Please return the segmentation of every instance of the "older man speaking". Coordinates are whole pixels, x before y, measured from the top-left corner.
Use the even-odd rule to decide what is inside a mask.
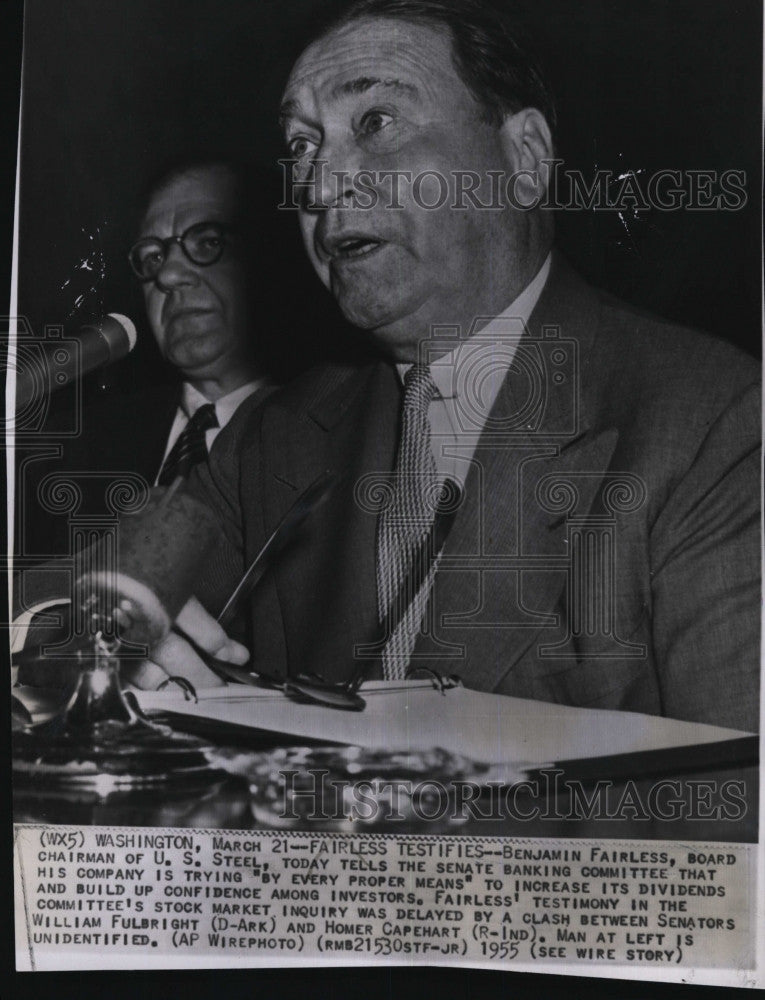
[[[383,359],[359,366],[326,365],[301,376],[223,438],[216,459],[197,477],[197,492],[219,512],[228,540],[199,595],[213,611],[295,499],[322,473],[335,474],[334,492],[251,597],[252,668],[275,681],[306,673],[327,686],[361,674],[400,678],[417,666],[460,676],[469,687],[567,704],[631,710],[754,730],[758,723],[759,401],[756,364],[728,345],[639,313],[588,287],[552,249],[552,216],[539,204],[553,151],[553,108],[544,78],[495,6],[475,0],[357,0],[304,50],[290,74],[281,111],[306,250],[318,273],[360,335],[380,347]],[[190,632],[202,636],[210,623],[200,614]]]

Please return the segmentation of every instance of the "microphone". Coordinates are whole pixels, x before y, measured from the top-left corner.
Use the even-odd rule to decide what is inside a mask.
[[[59,340],[41,341],[34,345],[36,349],[32,355],[27,344],[25,354],[16,356],[16,409],[20,410],[61,388],[71,384],[88,373],[122,359],[134,348],[137,340],[136,327],[125,315],[110,313],[95,323],[86,325],[71,337]]]

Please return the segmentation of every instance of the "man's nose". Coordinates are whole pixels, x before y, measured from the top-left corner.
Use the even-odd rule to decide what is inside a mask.
[[[350,207],[353,202],[354,192],[359,172],[362,168],[360,153],[351,137],[337,137],[327,136],[322,143],[311,165],[304,191],[303,205],[310,211],[320,211],[336,207]]]
[[[196,267],[185,255],[178,243],[171,243],[167,251],[163,263],[156,275],[154,280],[158,288],[166,293],[183,286],[194,286],[198,284],[199,278]]]

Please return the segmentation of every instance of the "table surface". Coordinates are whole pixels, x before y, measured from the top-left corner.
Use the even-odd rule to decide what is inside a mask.
[[[741,741],[731,755],[731,744],[711,744],[693,765],[693,753],[666,752],[650,767],[644,755],[591,759],[583,771],[581,760],[518,775],[518,780],[532,784],[500,787],[486,771],[451,773],[449,759],[442,760],[439,773],[420,760],[420,770],[397,766],[400,755],[375,754],[375,762],[345,760],[346,748],[327,749],[231,744],[224,738],[209,743],[210,772],[191,781],[172,779],[163,785],[114,791],[105,795],[92,789],[48,784],[27,776],[14,776],[14,818],[17,823],[230,829],[282,828],[315,831],[574,838],[757,842],[759,771],[756,761],[757,740]],[[342,817],[348,811],[334,797],[315,810],[315,799],[307,799],[314,814],[293,821],[278,818],[283,806],[284,769],[326,768],[327,754],[336,755],[342,766],[329,767],[326,781],[400,777],[409,780],[393,806],[389,797],[378,798],[377,820],[365,822]],[[433,805],[435,779],[453,796],[455,787],[469,782],[480,790],[471,808],[464,805],[471,793],[462,792],[462,807]],[[418,796],[419,809],[411,809],[411,790]],[[426,821],[423,812],[438,818]]]

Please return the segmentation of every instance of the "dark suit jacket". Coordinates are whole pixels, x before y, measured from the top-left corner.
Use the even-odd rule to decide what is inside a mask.
[[[54,411],[44,434],[30,447],[21,446],[17,466],[16,497],[16,552],[36,558],[69,554],[68,521],[72,513],[71,509],[58,509],[45,500],[57,482],[67,479],[74,483],[81,496],[76,516],[98,516],[106,511],[105,491],[120,473],[129,473],[152,484],[161,465],[168,437],[181,398],[181,382],[175,381],[161,384],[113,386],[102,392],[89,382],[83,390],[79,435],[73,437],[61,431],[75,426],[68,412],[63,417]],[[67,412],[77,405],[71,393],[60,408]],[[53,401],[57,406],[61,401],[55,397]]]
[[[723,342],[652,319],[589,288],[558,257],[479,444],[463,501],[446,542],[429,608],[429,632],[416,643],[415,662],[460,675],[469,687],[573,705],[638,711],[753,730],[758,720],[759,636],[759,396],[757,364]],[[393,366],[377,361],[361,367],[322,366],[277,392],[249,418],[234,419],[193,487],[219,514],[227,539],[200,585],[200,598],[216,611],[241,572],[300,493],[326,469],[339,477],[327,502],[312,514],[272,575],[263,580],[252,597],[252,650],[255,669],[279,678],[300,669],[334,679],[349,675],[365,645],[378,638],[375,556],[377,514],[366,477],[393,469],[402,391]]]

